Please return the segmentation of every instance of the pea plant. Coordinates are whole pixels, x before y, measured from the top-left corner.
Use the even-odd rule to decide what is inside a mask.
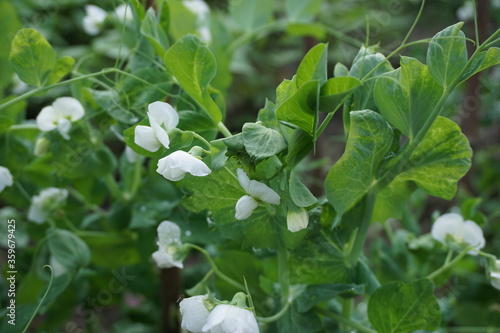
[[[418,188],[431,196],[452,200],[457,192],[457,183],[471,167],[472,149],[461,129],[443,110],[457,87],[476,74],[500,63],[499,29],[484,41],[468,39],[461,30],[463,23],[453,24],[425,40],[408,41],[425,5],[398,48],[386,55],[367,41],[348,65],[338,62],[330,69],[327,43],[318,43],[305,54],[294,74],[276,87],[275,99],[264,100],[254,122],[245,122],[240,131],[229,131],[231,120],[226,111],[227,90],[220,88],[229,72],[228,63],[240,43],[256,35],[243,35],[223,58],[216,55],[227,46],[209,26],[209,10],[202,1],[182,2],[157,1],[157,7],[147,9],[137,0],[110,13],[96,6],[89,6],[82,25],[88,35],[98,35],[107,23],[121,29],[132,51],[128,57],[117,57],[115,66],[94,72],[80,71],[81,62],[69,56],[59,57],[40,31],[8,24],[13,34],[5,72],[30,86],[21,93],[1,96],[0,155],[0,197],[6,205],[0,211],[2,222],[16,220],[15,247],[2,243],[17,259],[17,321],[14,328],[6,305],[2,313],[2,332],[36,324],[36,314],[49,319],[45,330],[55,330],[70,319],[76,306],[89,331],[98,331],[95,312],[127,289],[150,298],[157,297],[160,270],[173,275],[179,267],[188,281],[177,310],[148,319],[159,322],[161,317],[178,318],[182,329],[191,332],[335,332],[396,333],[436,331],[445,323],[438,292],[463,261],[483,265],[481,278],[500,290],[500,260],[485,251],[485,234],[472,213],[455,211],[436,217],[430,232],[411,237],[403,230],[395,234],[386,220],[403,218],[406,203]],[[314,158],[318,141],[333,124],[343,129],[345,148],[321,182],[324,195],[314,196],[305,177]],[[196,33],[173,38],[179,28],[169,25],[170,13],[178,7],[196,13]],[[369,226],[384,225],[389,246],[403,259],[404,265],[382,251],[370,251]],[[27,99],[48,95],[52,98],[35,116],[36,120],[26,120]],[[400,273],[397,277],[375,271],[373,262],[387,257]],[[427,45],[426,60],[400,55],[412,45]],[[146,311],[156,301],[142,300],[136,312]],[[4,19],[11,9],[7,3],[0,2]],[[466,43],[475,43],[475,51],[469,56]],[[390,61],[399,54],[399,65],[393,67]]]

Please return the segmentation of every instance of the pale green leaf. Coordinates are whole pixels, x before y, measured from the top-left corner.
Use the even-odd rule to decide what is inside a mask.
[[[403,164],[399,170],[399,174],[395,180],[409,180],[413,181],[420,187],[430,194],[450,200],[455,195],[457,188],[457,183],[465,174],[469,169],[471,165],[472,152],[467,138],[461,132],[459,126],[449,119],[442,117],[438,117],[427,134],[407,162]]]
[[[434,294],[434,287],[431,281],[427,279],[421,279],[408,284],[401,282],[390,282],[377,289],[374,294],[370,297],[368,304],[368,317],[375,330],[379,333],[407,333],[419,330],[423,330],[432,331],[439,327],[441,319],[441,314],[438,302]]]
[[[401,57],[401,68],[381,76],[377,80],[374,91],[375,97],[375,101],[380,112],[388,122],[399,130],[411,139],[418,133],[428,119],[441,96],[443,90],[435,80],[431,76],[427,67],[414,58]]]
[[[314,129],[315,117],[315,102],[316,98],[319,93],[319,81],[309,81],[301,86],[296,93],[278,106],[276,113],[279,120],[283,120],[293,124],[299,127],[311,135]]]
[[[16,34],[12,43],[9,59],[12,67],[22,81],[29,84],[39,87],[43,86],[52,70],[56,64],[56,60],[55,53],[52,47],[41,33],[33,29],[22,29]]]
[[[299,88],[309,81],[314,80],[318,80],[321,87],[327,80],[327,63],[328,51],[327,44],[321,43],[312,48],[304,57],[299,66],[297,70],[296,79],[297,88]]]
[[[75,59],[69,56],[65,56],[57,59],[54,69],[52,70],[47,79],[46,85],[51,85],[59,82],[74,69]]]
[[[0,68],[2,69],[0,72],[0,87],[4,87],[11,81],[13,72],[9,64],[9,55],[7,51],[11,46],[11,42],[14,35],[22,26],[16,11],[11,2],[5,1],[0,1],[0,31],[2,32],[0,35],[0,50],[4,50],[0,54]]]
[[[318,202],[316,198],[305,185],[301,182],[299,177],[296,173],[292,172],[290,176],[289,185],[290,195],[292,199],[293,203],[299,207],[308,207],[317,203]]]
[[[48,240],[48,245],[51,253],[55,260],[68,269],[76,269],[88,265],[90,262],[90,251],[86,243],[80,238],[71,232],[61,229],[50,229],[47,234]]]
[[[230,10],[231,8],[230,17],[235,25],[243,30],[251,31],[271,21],[273,14],[274,4],[274,0],[254,0],[252,1],[236,1],[230,5]]]
[[[187,35],[177,42],[165,53],[164,60],[168,70],[176,79],[180,85],[211,117],[215,124],[219,123],[222,119],[222,115],[220,110],[209,94],[208,87],[212,79],[215,78],[217,65],[214,57],[206,45],[201,42],[198,37],[191,35]]]
[[[330,112],[334,111],[346,96],[352,93],[360,85],[360,81],[353,77],[349,77],[335,77],[330,79],[321,87],[320,94],[320,99],[319,110],[325,112]]]
[[[500,64],[500,48],[496,47],[491,47],[486,51],[480,52],[476,58],[473,61],[471,65],[462,78],[463,82],[469,78],[475,74],[487,68]]]
[[[467,63],[468,58],[466,44],[465,35],[460,29],[463,25],[463,21],[446,28],[435,35],[430,42],[427,54],[427,65],[432,76],[441,86],[446,87],[448,86],[456,80],[460,78],[460,75]]]
[[[155,14],[155,10],[151,7],[148,10],[144,19],[141,24],[140,30],[141,34],[147,38],[149,42],[153,45],[157,54],[163,57],[170,44],[166,33],[158,21]]]
[[[349,74],[349,70],[346,66],[339,62],[340,63],[336,63],[334,67],[334,77],[341,77],[348,76]]]
[[[247,123],[243,125],[242,132],[245,149],[249,155],[257,160],[261,160],[275,155],[286,149],[287,145],[284,139],[278,131],[268,128],[256,123]]]
[[[297,0],[285,0],[285,11],[288,18],[291,22],[299,22],[308,23],[314,19],[321,7],[322,0],[313,0],[309,1]]]
[[[344,154],[335,164],[330,170],[325,181],[325,187],[326,195],[328,200],[339,214],[342,214],[350,208],[363,197],[375,182],[375,175],[378,168],[388,151],[391,145],[393,136],[393,132],[388,123],[376,112],[369,110],[355,111],[350,113],[351,117],[349,136]]]

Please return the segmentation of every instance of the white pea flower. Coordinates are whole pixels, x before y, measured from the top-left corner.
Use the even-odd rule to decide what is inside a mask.
[[[493,269],[492,267],[490,273],[491,282],[492,286],[499,290],[500,290],[500,260],[495,260],[493,265]]]
[[[48,150],[50,146],[50,141],[44,137],[41,137],[40,139],[39,137],[35,143],[34,151],[34,155],[40,157],[44,155]]]
[[[196,333],[202,332],[202,327],[206,324],[209,315],[209,311],[213,305],[209,304],[211,303],[206,295],[200,295],[192,297],[183,299],[179,304],[180,308],[180,312],[182,317],[181,328],[191,332]]]
[[[434,223],[431,232],[433,238],[446,245],[445,239],[449,237],[453,238],[456,243],[464,243],[473,247],[474,249],[479,250],[485,246],[485,241],[482,230],[474,221],[464,221],[462,216],[460,214],[452,213],[441,215]],[[476,251],[470,250],[467,254],[477,255]]]
[[[53,102],[51,106],[44,107],[38,115],[36,119],[38,128],[42,131],[51,131],[57,128],[62,136],[67,140],[69,140],[69,132],[71,128],[71,123],[80,119],[84,116],[85,112],[83,106],[77,99],[70,97],[60,97]]]
[[[240,198],[236,204],[236,211],[235,218],[239,220],[243,220],[249,217],[258,205],[258,200],[271,204],[279,205],[280,201],[280,196],[273,190],[266,185],[255,180],[250,180],[246,173],[241,169],[237,168],[238,181],[248,195],[245,195]]]
[[[114,12],[120,21],[121,22],[129,22],[133,20],[133,15],[131,7],[127,4],[122,4],[116,7]]]
[[[68,191],[65,189],[51,187],[41,191],[39,195],[33,197],[31,203],[28,213],[28,219],[31,221],[39,224],[44,222],[49,215],[62,206],[68,195]]]
[[[85,5],[86,14],[83,19],[83,28],[86,33],[90,35],[94,36],[100,33],[102,25],[105,20],[107,16],[107,12],[103,9],[97,6],[93,5]]]
[[[197,19],[197,31],[200,36],[200,40],[206,43],[211,43],[212,37],[209,26],[210,24],[210,10],[208,6],[205,1],[199,0],[184,0],[183,3],[186,8],[196,15]]]
[[[191,175],[201,177],[206,176],[211,173],[210,169],[204,162],[188,153],[180,150],[174,152],[158,161],[158,167],[156,171],[168,180],[177,181],[183,179],[186,173],[190,173]]]
[[[140,125],[136,126],[134,132],[135,136],[134,141],[137,145],[151,152],[156,152],[162,146],[169,148],[170,139],[167,132],[176,127],[179,121],[178,115],[174,108],[168,103],[158,101],[148,105],[148,115],[150,126],[146,126]]]
[[[307,212],[304,208],[300,208],[300,210],[298,211],[288,210],[287,213],[287,224],[288,230],[292,232],[296,232],[304,229],[308,227],[309,217]]]
[[[206,332],[217,333],[221,332],[226,333],[259,333],[258,325],[254,313],[251,311],[235,305],[223,304],[218,304],[211,312],[208,317],[207,322],[202,328],[202,332]]]
[[[21,94],[25,92],[29,89],[29,85],[22,81],[17,74],[14,73],[12,77],[12,93],[17,95]]]
[[[456,14],[457,18],[462,21],[466,21],[471,20],[474,16],[474,7],[472,1],[468,0],[466,0],[463,4],[462,6],[457,9]]]
[[[183,263],[182,263],[184,252],[183,246],[180,239],[181,231],[177,224],[169,221],[162,221],[157,229],[158,237],[157,246],[158,244],[159,249],[151,255],[159,268],[167,268],[174,267],[183,268]]]
[[[0,192],[1,192],[7,187],[9,187],[13,185],[13,177],[9,169],[5,167],[1,166],[0,167]]]

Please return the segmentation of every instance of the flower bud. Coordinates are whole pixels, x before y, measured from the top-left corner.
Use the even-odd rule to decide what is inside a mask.
[[[307,212],[304,208],[300,208],[300,210],[299,211],[289,210],[287,212],[287,224],[288,230],[292,232],[296,232],[301,230],[307,228],[309,220],[309,217]]]
[[[44,137],[40,137],[42,138],[37,139],[34,149],[34,155],[39,157],[44,155],[48,150],[50,146],[50,141]]]

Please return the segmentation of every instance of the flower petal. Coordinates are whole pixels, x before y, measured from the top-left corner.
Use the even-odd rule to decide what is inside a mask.
[[[77,99],[70,97],[60,97],[53,102],[52,107],[57,111],[59,115],[68,119],[73,122],[79,120],[84,116],[85,112],[83,107],[81,103]]]
[[[280,204],[280,197],[276,192],[266,185],[255,180],[250,180],[246,173],[241,169],[238,168],[237,171],[238,179],[240,184],[246,193],[256,198],[271,204]]]
[[[157,139],[164,147],[168,149],[169,147],[170,140],[168,135],[164,128],[163,128],[158,124],[154,118],[150,117],[149,116],[149,120],[151,127],[153,130]]]
[[[142,148],[151,152],[156,152],[161,146],[161,145],[156,136],[154,131],[151,127],[139,125],[135,127],[134,134],[134,142]]]
[[[232,307],[227,313],[225,318],[221,325],[224,331],[230,333],[259,333],[258,325],[255,317],[253,313],[249,310],[230,305],[228,305]]]
[[[463,220],[462,216],[458,214],[454,213],[448,213],[450,214],[445,214],[437,218],[432,227],[431,233],[434,239],[444,244],[445,244],[445,239],[448,234],[455,238],[459,238],[462,236]]]
[[[36,119],[37,124],[38,128],[42,131],[50,131],[56,128],[58,120],[60,117],[56,110],[51,106],[46,106],[48,107],[44,107],[38,115]]]
[[[68,140],[70,139],[69,132],[71,128],[71,123],[68,119],[64,118],[59,118],[57,125],[58,130],[63,137],[64,139]]]
[[[254,209],[258,206],[258,202],[252,197],[248,195],[243,195],[238,201],[235,208],[236,210],[235,218],[239,220],[243,220],[249,217],[252,213]]]
[[[217,332],[228,333],[224,332],[220,326],[233,306],[225,304],[218,305],[212,310],[207,319],[207,323],[203,326],[202,331],[204,332],[208,332],[212,333]]]
[[[12,186],[13,184],[13,177],[9,169],[2,166],[0,166],[0,192],[1,192],[6,188],[4,187]]]
[[[177,267],[182,269],[183,268],[183,264],[181,260],[174,260],[172,255],[171,255],[164,250],[162,249],[158,249],[160,250],[153,252],[152,257],[156,264],[159,268],[166,268]]]
[[[176,127],[179,122],[179,118],[178,114],[174,108],[170,104],[163,102],[158,101],[148,105],[148,115],[150,119],[153,118],[159,125],[164,127],[167,131],[172,129]]]
[[[468,220],[464,222],[463,231],[462,237],[464,242],[472,246],[478,250],[485,246],[485,240],[482,229],[473,221]],[[468,254],[477,255],[476,251],[469,251]]]
[[[158,167],[156,171],[162,175],[167,179],[173,181],[177,181],[183,179],[186,172],[189,172],[191,175],[200,177],[205,176],[211,173],[211,171],[205,163],[197,158],[183,151],[177,151],[163,158],[158,161]]]
[[[197,296],[190,297],[182,300],[179,305],[182,318],[181,327],[182,328],[194,333],[202,332],[202,328],[207,322],[209,312],[207,308],[204,303],[208,297],[204,295],[199,295]]]
[[[181,230],[177,224],[173,222],[169,221],[162,221],[159,225],[157,229],[158,239],[158,244],[161,248],[165,248],[169,246],[169,245],[173,243],[178,244],[182,244],[180,239],[181,235]]]
[[[288,230],[292,232],[296,232],[301,230],[307,228],[309,220],[309,217],[307,211],[303,208],[301,208],[300,211],[296,211],[288,210],[287,215],[287,224]]]

